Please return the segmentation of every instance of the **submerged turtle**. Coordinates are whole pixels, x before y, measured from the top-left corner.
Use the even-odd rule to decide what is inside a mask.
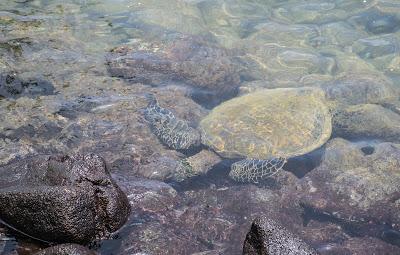
[[[318,88],[301,88],[265,89],[226,101],[213,109],[200,123],[198,130],[188,126],[186,122],[175,117],[172,112],[159,106],[156,100],[150,102],[145,112],[145,116],[155,133],[164,144],[174,149],[188,149],[198,146],[202,143],[210,148],[223,158],[241,159],[231,165],[230,177],[237,181],[248,182],[257,182],[278,172],[283,166],[288,158],[305,154],[321,146],[330,138],[332,129],[330,110],[326,104],[324,92]]]

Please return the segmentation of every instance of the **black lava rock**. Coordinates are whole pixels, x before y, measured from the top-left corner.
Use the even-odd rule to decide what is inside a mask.
[[[0,167],[0,219],[15,229],[32,237],[49,242],[60,242],[87,243],[115,231],[123,225],[130,211],[129,203],[126,196],[113,181],[102,158],[94,154],[82,155],[73,155],[41,156],[25,159]]]
[[[34,254],[35,255],[94,255],[98,254],[90,250],[83,246],[75,244],[60,244],[62,245],[53,246],[45,249],[39,252]]]
[[[317,253],[300,239],[274,221],[265,217],[261,217],[254,221],[249,232],[246,237],[243,248],[243,255],[283,255],[281,254],[290,255],[316,255]]]

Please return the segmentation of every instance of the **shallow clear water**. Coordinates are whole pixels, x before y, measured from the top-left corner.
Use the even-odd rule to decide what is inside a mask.
[[[358,248],[370,245],[376,254],[394,254],[400,250],[400,210],[398,182],[400,176],[400,2],[396,0],[299,1],[259,0],[67,0],[1,0],[0,5],[0,74],[13,74],[38,86],[22,92],[3,94],[0,100],[0,165],[31,155],[55,153],[94,152],[104,157],[115,180],[127,194],[135,209],[126,225],[112,237],[92,245],[100,254],[133,254],[143,252],[155,254],[241,254],[242,244],[253,219],[263,213],[280,217],[284,224],[322,254],[368,254]],[[284,168],[284,176],[267,179],[255,184],[234,182],[228,175],[231,159],[223,159],[207,173],[182,182],[171,181],[168,177],[175,171],[177,162],[200,151],[181,152],[169,149],[151,131],[142,114],[151,94],[157,97],[161,105],[194,127],[220,102],[261,89],[294,88],[321,87],[326,94],[325,100],[333,115],[333,129],[329,141],[303,155],[291,158]],[[106,64],[111,50],[123,45],[144,53],[144,67],[136,77],[116,77]],[[20,237],[15,241],[12,232],[3,241],[0,227],[0,254],[31,254],[45,245]],[[302,128],[307,116],[300,113],[297,117],[281,111],[278,104],[271,112],[282,115],[281,122],[291,118]],[[297,209],[269,205],[301,201]],[[169,61],[165,66],[179,66],[169,73],[163,69],[164,57]],[[198,63],[198,68],[191,62],[186,70],[178,65],[185,61]],[[317,175],[318,171],[329,171],[333,176]],[[353,225],[344,219],[354,215]],[[287,138],[284,133],[275,146]],[[146,191],[149,197],[134,195]],[[213,55],[217,60],[202,61]],[[302,186],[295,191],[287,187]]]

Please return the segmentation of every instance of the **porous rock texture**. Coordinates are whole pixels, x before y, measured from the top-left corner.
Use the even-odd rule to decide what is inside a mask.
[[[95,255],[98,254],[94,252],[83,246],[75,244],[62,244],[60,245],[52,246],[34,254],[35,255]]]
[[[276,222],[265,217],[260,217],[254,221],[244,243],[243,250],[243,255],[255,255],[259,254],[264,255],[279,255],[283,254],[290,255],[313,255],[317,254],[315,251],[299,238],[294,235]]]
[[[123,225],[130,211],[130,207],[126,196],[113,181],[102,158],[94,154],[80,155],[60,155],[52,156],[44,155],[20,160],[1,167],[0,168],[0,219],[12,228],[32,237],[49,242],[61,242],[86,243],[115,231]]]

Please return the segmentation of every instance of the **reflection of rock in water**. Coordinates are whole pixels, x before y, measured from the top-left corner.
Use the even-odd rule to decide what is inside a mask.
[[[132,46],[123,46],[113,49],[107,57],[107,61],[108,69],[111,75],[124,78],[134,82],[140,82],[157,86],[165,84],[179,82],[190,85],[204,91],[202,97],[206,96],[208,91],[215,95],[214,99],[222,100],[217,97],[228,98],[236,94],[236,90],[240,82],[239,73],[240,69],[231,52],[220,47],[199,37],[191,37],[178,34],[164,41],[144,43],[142,42]]]

